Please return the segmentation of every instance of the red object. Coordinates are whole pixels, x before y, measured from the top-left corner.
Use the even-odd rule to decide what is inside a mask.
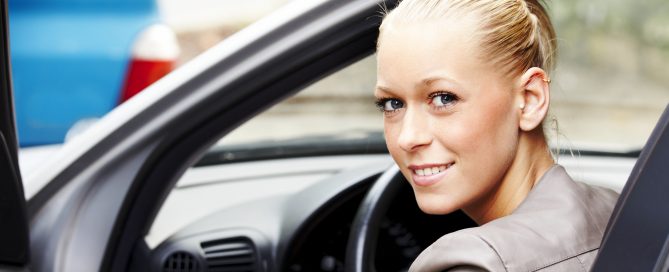
[[[130,63],[128,72],[120,99],[119,104],[124,102],[170,72],[174,69],[174,61],[168,60],[151,60],[133,59]]]

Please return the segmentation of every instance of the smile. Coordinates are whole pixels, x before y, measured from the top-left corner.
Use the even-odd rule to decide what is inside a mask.
[[[416,185],[423,186],[428,186],[437,183],[447,171],[455,163],[450,163],[446,164],[440,164],[418,165],[412,165],[408,167],[412,172],[412,179]]]
[[[438,174],[446,170],[451,166],[454,164],[452,163],[448,163],[450,164],[441,165],[437,165],[415,166],[411,166],[408,168],[412,169],[414,174],[418,176],[429,176]]]

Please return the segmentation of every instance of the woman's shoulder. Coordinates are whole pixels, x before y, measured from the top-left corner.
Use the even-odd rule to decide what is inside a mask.
[[[443,236],[422,252],[412,264],[410,271],[441,271],[445,270],[454,271],[461,269],[464,271],[507,271],[503,262],[496,250],[481,237],[477,232],[480,227],[461,230]]]
[[[420,254],[413,263],[409,271],[419,271],[423,272],[436,271],[508,271],[513,272],[528,271],[588,271],[597,253],[598,246],[582,251],[573,251],[566,249],[561,250],[549,245],[540,245],[540,240],[530,241],[523,239],[522,235],[506,237],[506,239],[500,240],[490,237],[489,232],[486,228],[477,227],[458,231],[443,236]]]
[[[467,267],[467,271],[479,269],[493,271],[539,271],[545,268],[556,268],[560,271],[587,271],[599,247],[607,223],[618,195],[611,190],[587,185],[573,181],[561,166],[554,166],[546,173],[521,205],[511,214],[478,227],[466,229],[445,235],[423,252],[412,265],[412,271],[438,271],[460,267]]]

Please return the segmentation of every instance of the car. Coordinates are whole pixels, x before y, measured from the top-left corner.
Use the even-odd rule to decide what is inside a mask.
[[[155,0],[101,0],[95,1],[45,0],[18,0],[9,2],[12,64],[17,125],[20,146],[24,147],[55,144],[60,144],[66,139],[69,131],[74,131],[99,118],[121,103],[173,69],[180,51],[174,32],[160,20]]]
[[[290,97],[305,87],[324,82],[336,71],[359,74],[343,68],[374,54],[381,9],[394,7],[395,0],[322,0],[296,1],[263,20],[239,32],[162,79],[108,114],[86,131],[70,140],[46,163],[26,174],[18,168],[8,44],[6,2],[2,0],[2,98],[0,102],[0,187],[2,223],[0,227],[0,268],[12,271],[402,271],[425,246],[447,232],[471,226],[473,222],[459,212],[443,216],[428,216],[419,211],[411,193],[386,151],[382,134],[355,126],[358,116],[334,115],[330,122],[318,123],[308,114],[291,126],[280,114],[260,119],[256,115],[270,107],[278,113],[294,110],[304,97]],[[621,196],[608,227],[593,271],[630,271],[667,270],[666,238],[669,233],[667,189],[665,160],[669,157],[669,111],[664,111],[643,150],[631,152],[582,151],[579,162],[570,161],[568,151],[559,160],[569,168],[582,168],[586,180],[621,180],[603,184],[621,190]],[[295,135],[294,127],[315,127],[320,131],[342,127],[348,132],[331,135],[310,135],[291,138],[247,141],[247,135],[235,135],[237,128],[246,126],[262,135]],[[341,98],[346,112],[354,112],[362,98]],[[325,103],[338,98],[325,95],[314,98]],[[314,111],[328,113],[328,108],[319,104]]]

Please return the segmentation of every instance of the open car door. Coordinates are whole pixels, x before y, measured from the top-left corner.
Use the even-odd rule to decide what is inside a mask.
[[[0,0],[0,14],[1,18],[0,37],[0,62],[2,66],[0,70],[0,177],[0,271],[27,271],[29,263],[29,248],[28,227],[26,213],[26,206],[18,164],[17,153],[17,140],[14,114],[8,39],[8,23],[7,0]]]
[[[669,169],[668,165],[669,157],[669,106],[667,106],[641,153],[621,194],[608,224],[600,250],[592,271],[669,271]]]

